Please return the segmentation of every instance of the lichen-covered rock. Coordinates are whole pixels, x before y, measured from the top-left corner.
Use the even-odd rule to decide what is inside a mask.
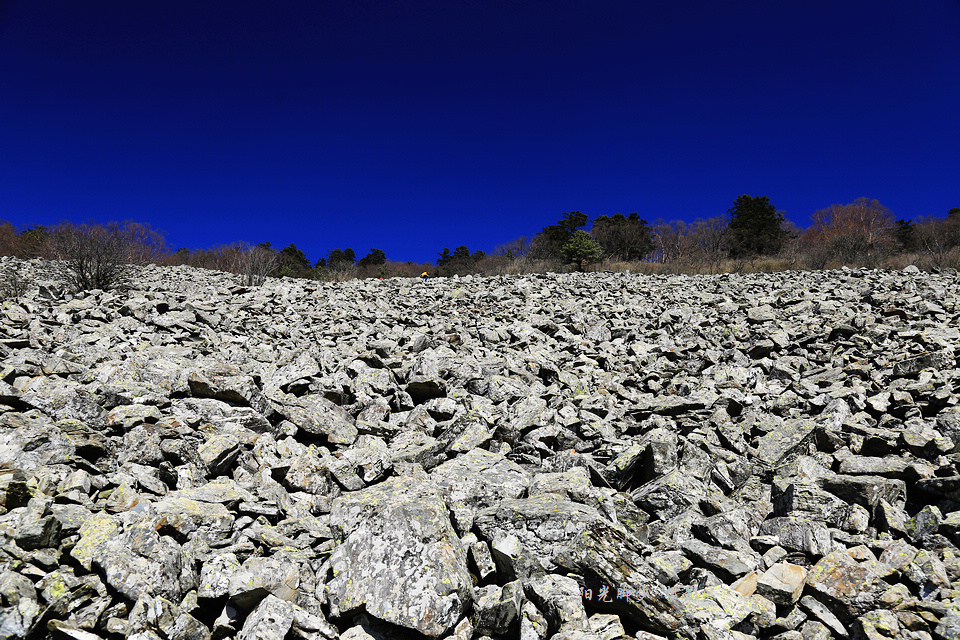
[[[82,566],[88,570],[92,569],[92,563],[99,547],[105,544],[121,532],[121,525],[118,519],[106,513],[101,513],[93,516],[81,525],[79,531],[79,538],[70,553]]]
[[[202,528],[205,533],[216,538],[229,536],[235,518],[223,504],[190,499],[176,492],[166,496],[152,505],[153,511],[157,516],[159,528],[167,526],[174,529],[181,535],[186,536]]]
[[[9,412],[0,415],[0,465],[14,466],[22,470],[27,471],[50,465],[67,464],[73,459],[76,453],[76,448],[63,431],[55,427],[49,419],[42,415],[35,413],[21,414]]]
[[[35,587],[31,581],[25,577],[12,571],[4,571],[0,576],[0,636],[4,640],[26,637],[41,611]]]
[[[476,590],[476,598],[473,604],[474,613],[472,619],[474,630],[479,633],[489,635],[505,635],[515,626],[519,619],[521,604],[523,600],[523,588],[519,580],[508,583],[501,587],[497,585],[490,585]]]
[[[754,553],[739,553],[711,546],[698,540],[690,540],[683,543],[682,548],[694,563],[704,566],[714,572],[734,580],[757,569],[759,563]]]
[[[756,593],[778,604],[786,606],[791,605],[798,601],[803,591],[807,572],[803,567],[786,562],[779,562],[772,566],[758,578],[756,585]]]
[[[734,590],[724,585],[717,585],[694,591],[684,595],[679,600],[679,605],[686,620],[698,626],[709,624],[719,628],[728,630],[739,624],[749,616],[761,613],[758,605]]]
[[[617,640],[627,632],[640,640],[934,638],[958,637],[956,597],[960,591],[960,452],[959,285],[955,272],[857,270],[681,276],[606,273],[321,282],[272,277],[259,287],[239,286],[234,275],[185,267],[140,267],[129,292],[71,292],[48,280],[48,263],[0,257],[0,273],[13,265],[40,280],[34,294],[0,304],[0,636],[198,640],[245,637],[374,639],[417,637]]]
[[[161,596],[169,600],[178,601],[190,590],[196,587],[196,572],[178,544],[171,537],[158,535],[153,519],[143,517],[118,535],[108,539],[92,549],[92,566],[103,578],[106,583],[132,601],[142,595]]]
[[[552,574],[532,578],[525,584],[525,593],[530,600],[544,616],[553,632],[591,631],[580,587],[572,578]]]
[[[330,520],[339,541],[330,560],[334,576],[330,583],[330,600],[342,616],[364,607],[367,612],[389,622],[418,631],[431,637],[438,637],[452,628],[473,599],[473,589],[467,566],[466,555],[451,525],[447,508],[438,489],[430,482],[421,482],[409,477],[397,477],[366,489],[339,497],[334,502]]]
[[[229,572],[227,593],[236,604],[244,609],[252,609],[263,599],[271,595],[285,601],[296,601],[301,578],[299,566],[294,562],[287,561],[279,557],[260,557],[254,556],[247,558],[237,570],[233,570],[229,556],[225,559],[224,568]]]
[[[275,410],[292,423],[307,433],[315,435],[325,435],[330,443],[350,445],[354,442],[358,434],[353,419],[340,407],[336,405],[326,398],[318,395],[296,397],[285,396],[282,404],[275,405]]]
[[[835,551],[826,555],[810,569],[806,577],[806,587],[814,596],[835,607],[838,615],[851,620],[871,610],[883,592],[889,587],[867,563],[857,563],[846,551]]]
[[[479,449],[474,449],[433,469],[430,475],[449,506],[464,505],[475,509],[479,509],[495,506],[506,498],[511,499],[520,497],[530,484],[530,474],[517,464],[498,454]]]
[[[557,552],[554,557],[557,564],[566,569],[583,575],[587,585],[598,598],[593,604],[598,608],[622,615],[644,628],[657,632],[675,632],[681,627],[682,617],[679,605],[673,594],[657,581],[658,570],[644,560],[641,544],[621,530],[604,523],[596,523],[586,529]]]
[[[198,597],[207,598],[217,598],[227,595],[230,591],[231,579],[242,570],[241,565],[234,553],[228,552],[209,558],[204,562],[200,571],[197,593]]]
[[[52,376],[39,376],[30,381],[21,391],[19,400],[41,411],[53,420],[68,418],[77,420],[96,429],[103,429],[106,425],[106,412],[92,393],[76,381]]]
[[[698,507],[701,501],[711,499],[722,501],[723,497],[721,492],[704,483],[696,477],[679,470],[673,470],[664,475],[648,482],[632,492],[631,496],[638,506],[648,513],[655,514],[661,520],[669,520],[693,507]]]
[[[508,534],[515,536],[525,548],[537,557],[543,567],[549,570],[554,566],[552,558],[554,553],[593,525],[604,522],[604,517],[594,508],[567,500],[555,494],[545,493],[529,498],[505,499],[497,506],[487,508],[478,512],[475,522],[476,527],[488,541],[494,541],[499,535]]]
[[[290,602],[268,594],[247,617],[242,629],[237,636],[238,640],[283,640],[292,627],[294,618],[293,606]]]
[[[760,439],[757,450],[757,457],[762,464],[770,469],[788,462],[791,458],[805,452],[805,447],[814,439],[818,427],[817,423],[809,419],[792,419],[784,421],[780,427],[766,434]]]

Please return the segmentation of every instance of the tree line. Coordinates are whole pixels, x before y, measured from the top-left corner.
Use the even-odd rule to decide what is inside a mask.
[[[876,199],[860,198],[846,205],[836,204],[813,213],[811,227],[802,230],[791,222],[764,196],[740,195],[724,215],[698,219],[691,223],[680,220],[647,222],[636,213],[596,216],[587,231],[589,216],[579,211],[564,212],[559,220],[530,238],[522,237],[493,249],[491,258],[476,258],[465,245],[451,253],[445,248],[437,262],[442,274],[495,272],[499,265],[490,260],[506,257],[526,264],[530,270],[603,268],[614,269],[630,268],[650,272],[715,273],[722,271],[754,271],[760,269],[819,269],[844,266],[899,267],[914,263],[925,269],[944,267],[960,268],[960,208],[951,208],[945,217],[927,216],[912,220],[898,219]]]
[[[960,208],[950,209],[945,217],[927,216],[912,220],[898,219],[875,199],[861,198],[844,205],[834,204],[813,214],[810,228],[798,229],[764,196],[740,195],[724,215],[691,222],[655,220],[652,224],[635,213],[596,216],[592,221],[581,211],[564,212],[556,223],[543,227],[537,234],[501,244],[489,254],[463,245],[438,252],[435,264],[390,261],[381,249],[373,248],[359,259],[352,248],[335,248],[313,262],[294,243],[277,250],[268,242],[252,245],[240,242],[203,249],[169,251],[162,233],[136,221],[79,224],[64,222],[52,227],[34,226],[19,230],[0,220],[0,256],[55,259],[65,281],[81,289],[121,287],[130,276],[132,264],[188,265],[237,273],[246,285],[258,285],[268,276],[334,280],[362,277],[416,276],[425,271],[431,275],[499,274],[541,271],[603,269],[655,272],[708,273],[781,269],[820,269],[842,266],[901,267],[911,263],[926,269],[942,267],[960,268]]]
[[[424,265],[410,263],[390,263],[381,249],[373,248],[359,260],[352,248],[330,250],[326,255],[313,262],[293,243],[277,251],[269,241],[252,245],[241,241],[205,249],[187,249],[169,250],[163,233],[136,221],[110,222],[106,224],[62,222],[52,227],[34,226],[17,231],[8,221],[0,221],[0,255],[25,259],[42,258],[58,261],[54,266],[68,283],[81,289],[105,289],[125,285],[132,273],[130,265],[151,264],[170,266],[186,265],[240,274],[243,284],[258,285],[267,277],[289,277],[321,280],[394,275],[416,275]]]

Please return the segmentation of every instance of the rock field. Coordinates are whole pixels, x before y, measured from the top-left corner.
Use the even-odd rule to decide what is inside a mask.
[[[0,309],[0,637],[165,640],[488,638],[579,640],[694,638],[708,640],[869,638],[960,639],[960,277],[954,272],[855,270],[685,277],[601,273],[322,283],[284,279],[247,289],[233,275],[184,267],[143,267],[130,291],[67,294],[45,278],[45,262],[21,263],[40,285]]]

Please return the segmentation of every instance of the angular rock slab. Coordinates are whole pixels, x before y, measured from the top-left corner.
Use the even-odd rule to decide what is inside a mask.
[[[277,411],[302,430],[313,435],[326,435],[330,443],[347,445],[351,444],[356,440],[358,433],[353,420],[343,409],[324,397],[317,395],[298,397],[285,396],[286,403],[276,407]]]
[[[463,455],[442,464],[432,470],[431,475],[440,490],[451,506],[462,504],[476,508],[483,508],[497,505],[504,498],[518,498],[527,488],[530,482],[530,474],[517,464],[498,454],[481,449],[475,449]]]
[[[815,436],[818,425],[810,419],[791,419],[784,422],[781,427],[768,433],[759,440],[757,451],[757,457],[760,463],[768,469],[772,469],[788,462],[804,452],[806,448]]]
[[[543,614],[552,629],[556,631],[571,631],[576,630],[589,631],[589,623],[581,592],[575,580],[569,577],[554,575],[544,575],[531,579],[526,588],[526,595],[537,607]]]
[[[877,601],[888,586],[868,564],[860,564],[845,551],[835,551],[826,555],[806,574],[806,587],[816,597],[830,606],[831,610],[850,621],[874,608]]]
[[[179,545],[170,537],[158,535],[153,520],[144,518],[118,536],[110,538],[93,550],[92,567],[101,574],[107,584],[130,600],[135,600],[142,595],[161,596],[172,601],[180,601],[187,592],[196,587],[197,576]]]
[[[27,471],[48,465],[70,463],[77,450],[63,432],[47,422],[45,418],[36,416],[23,416],[19,414],[6,414],[0,424],[4,428],[0,438],[0,464],[11,466]]]
[[[504,534],[512,534],[535,556],[545,570],[553,570],[552,556],[555,552],[574,540],[589,527],[603,522],[604,518],[596,508],[566,500],[555,494],[541,494],[530,498],[503,499],[498,506],[483,509],[476,515],[475,526],[491,544]]]
[[[727,629],[738,624],[752,614],[759,613],[757,604],[726,585],[716,585],[699,590],[696,590],[682,596],[680,600],[686,619],[690,622],[690,626],[710,625],[722,629]]]
[[[612,612],[629,619],[641,627],[657,633],[675,633],[683,624],[683,614],[680,604],[670,591],[652,577],[656,572],[642,557],[643,549],[635,538],[605,523],[599,522],[592,525],[570,543],[555,554],[554,560],[562,568],[582,574],[586,582],[599,597],[591,603],[599,610]]]
[[[786,606],[791,605],[798,601],[804,588],[807,571],[803,567],[786,562],[779,562],[770,567],[757,581],[756,592],[775,603]]]
[[[271,596],[287,601],[295,601],[300,583],[299,568],[297,564],[274,557],[262,557],[252,556],[246,560],[240,568],[229,576],[228,593],[233,601],[243,609],[252,609],[265,598]]]
[[[331,604],[344,616],[364,608],[369,614],[397,625],[412,629],[431,637],[439,637],[454,627],[473,598],[473,589],[465,554],[454,531],[443,499],[434,485],[412,477],[396,477],[372,487],[337,498],[332,505],[331,522],[339,542],[330,559],[334,577],[329,584]]]
[[[247,618],[241,631],[238,635],[238,640],[284,640],[293,623],[292,604],[274,596],[267,596]]]

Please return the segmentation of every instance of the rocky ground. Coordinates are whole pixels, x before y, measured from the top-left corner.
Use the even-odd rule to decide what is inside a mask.
[[[241,287],[233,275],[184,267],[143,269],[130,292],[65,293],[43,279],[44,263],[23,264],[40,282],[24,298],[3,302],[0,319],[0,638],[274,639],[501,638],[545,639],[960,638],[960,404],[958,277],[956,273],[850,271],[678,277],[596,274],[329,283],[272,279],[260,288]]]

